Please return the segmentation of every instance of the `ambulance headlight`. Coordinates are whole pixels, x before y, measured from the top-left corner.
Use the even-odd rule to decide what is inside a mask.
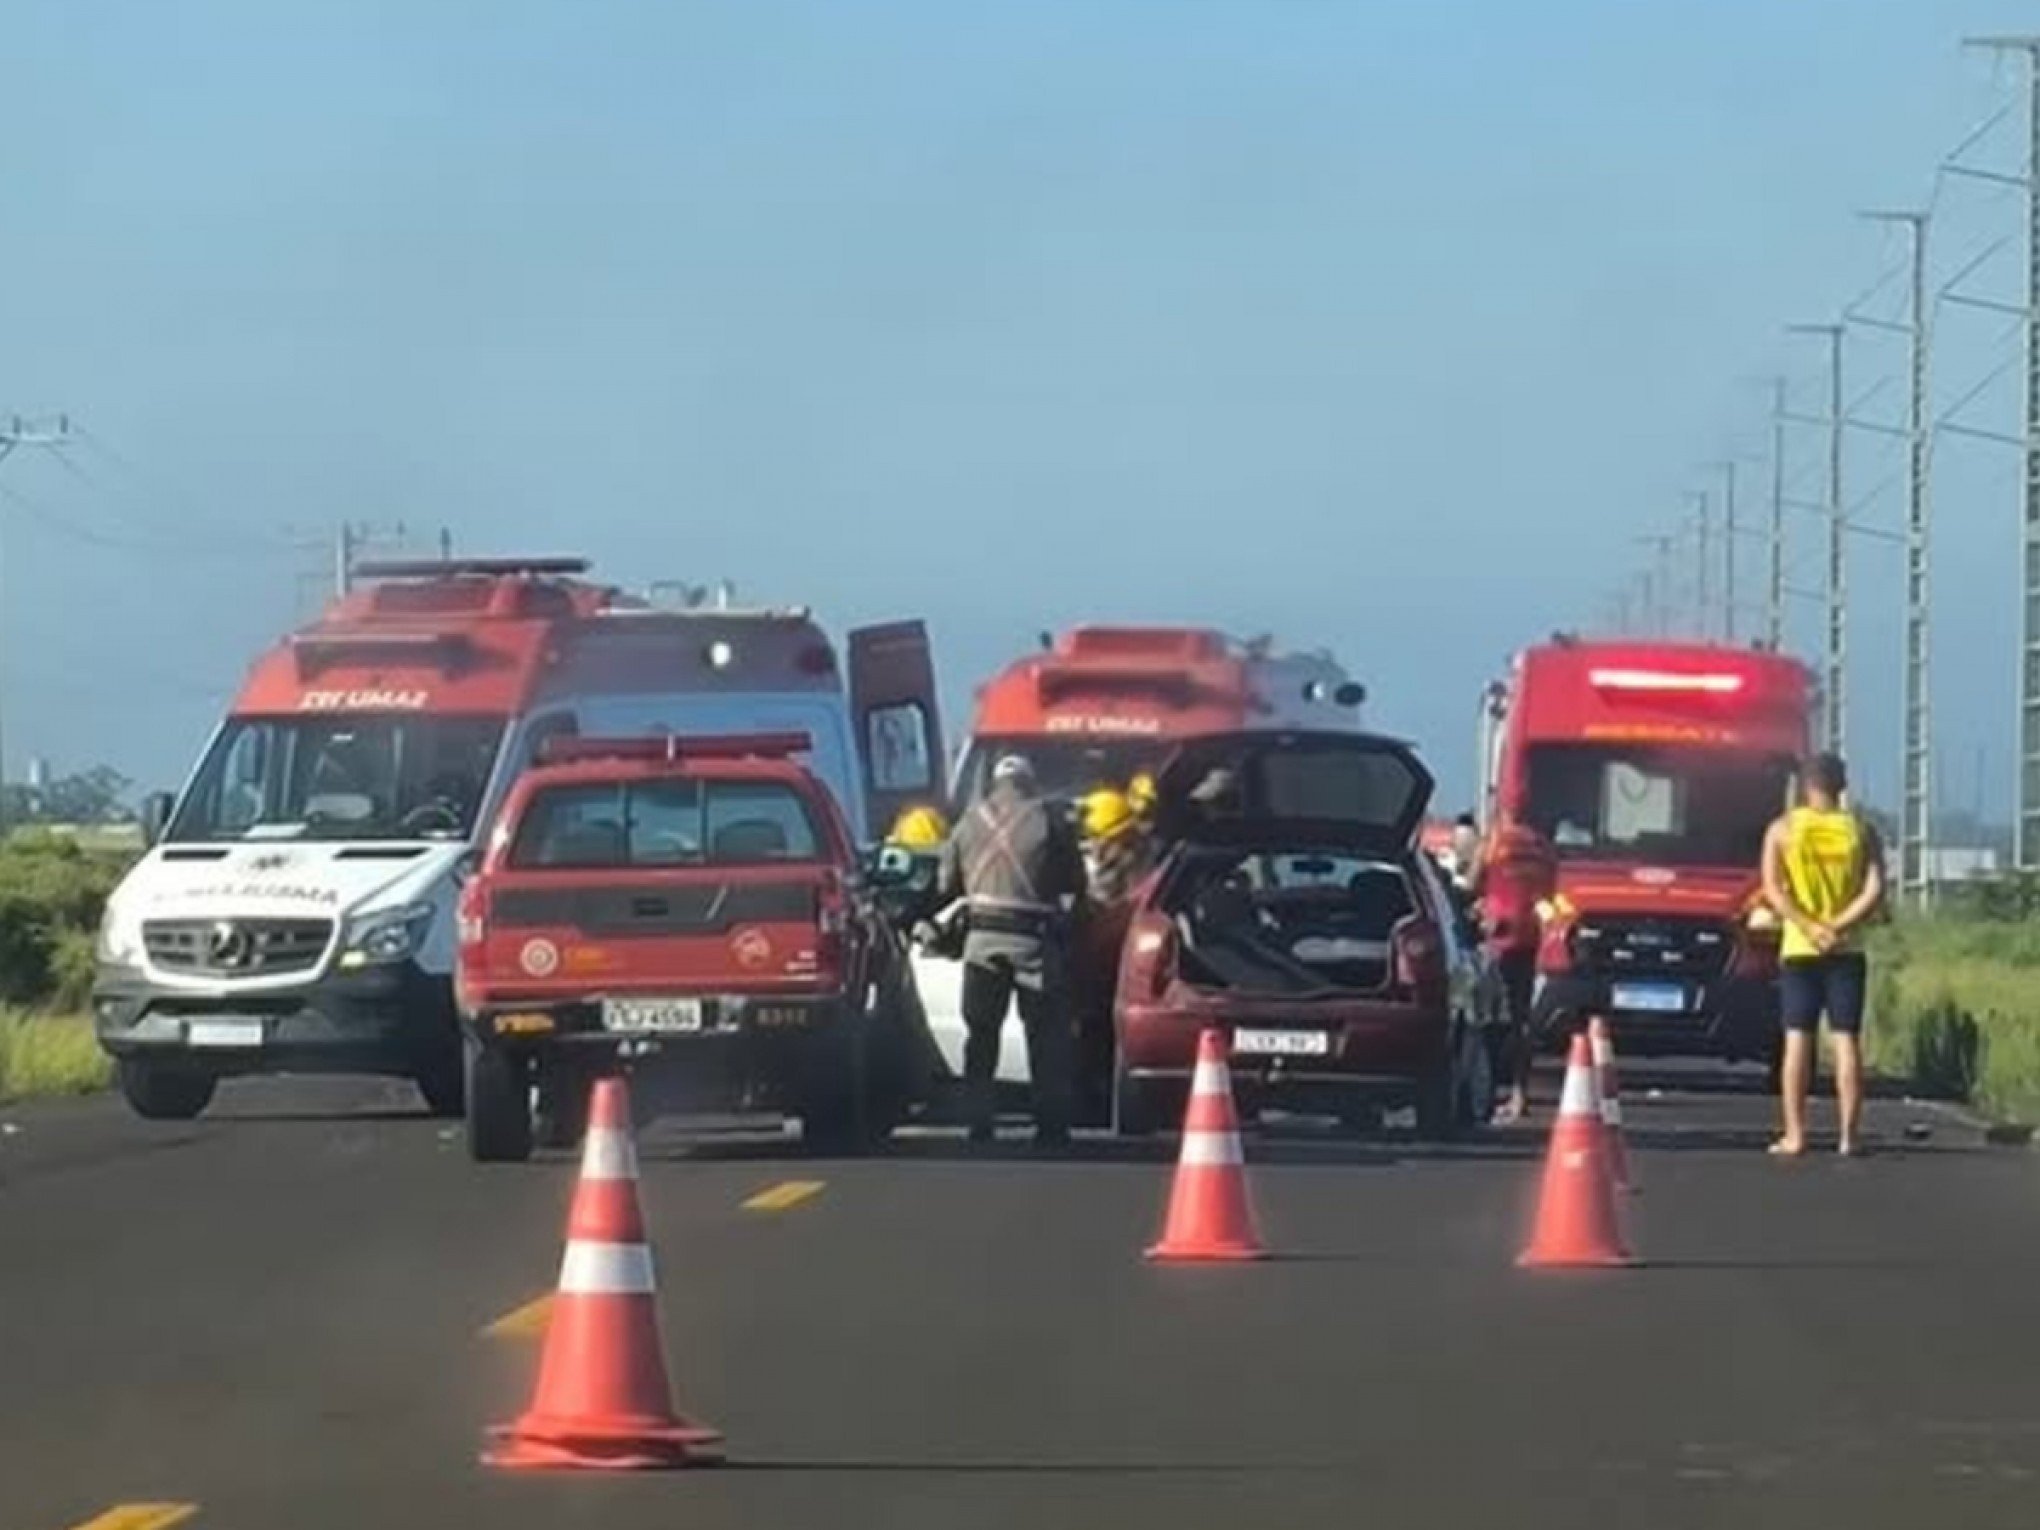
[[[140,966],[142,958],[142,943],[139,922],[126,913],[118,900],[109,900],[104,910],[95,943],[95,956],[100,963],[112,966]]]
[[[404,960],[414,955],[422,944],[435,912],[433,904],[421,903],[366,914],[350,920],[346,928],[339,964],[342,968],[355,968]]]

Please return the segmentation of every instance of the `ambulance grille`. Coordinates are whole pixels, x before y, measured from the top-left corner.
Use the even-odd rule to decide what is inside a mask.
[[[331,939],[332,923],[326,920],[249,919],[241,920],[168,920],[144,922],[142,934],[149,962],[163,971],[225,978],[280,975],[314,969]]]
[[[1583,916],[1571,935],[1571,951],[1576,967],[1592,975],[1616,979],[1632,977],[1714,979],[1724,971],[1734,948],[1730,927],[1721,921],[1691,917],[1611,915],[1602,917]]]

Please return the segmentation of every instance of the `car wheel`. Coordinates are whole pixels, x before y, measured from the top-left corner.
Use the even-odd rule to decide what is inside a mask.
[[[869,1067],[866,1026],[853,1020],[839,1025],[822,1039],[811,1057],[799,1107],[801,1140],[808,1151],[838,1155],[856,1155],[870,1146],[870,1122],[866,1096]]]
[[[1465,1026],[1462,1030],[1460,1085],[1456,1124],[1460,1130],[1470,1131],[1486,1127],[1494,1111],[1496,1073],[1493,1064],[1493,1056],[1483,1027]]]
[[[541,1061],[537,1074],[537,1092],[533,1123],[534,1139],[538,1146],[553,1149],[573,1149],[579,1146],[587,1130],[593,1080],[580,1069],[556,1058]]]
[[[1339,1110],[1338,1119],[1342,1129],[1353,1135],[1368,1136],[1378,1135],[1383,1129],[1384,1115],[1381,1105],[1375,1101],[1369,1100],[1347,1104]]]
[[[1150,1138],[1158,1129],[1154,1106],[1147,1090],[1135,1080],[1129,1078],[1115,1068],[1113,1079],[1112,1129],[1117,1136],[1130,1139]]]
[[[1461,1094],[1457,1050],[1455,1044],[1417,1080],[1414,1101],[1417,1134],[1425,1140],[1442,1141],[1453,1137],[1458,1124],[1457,1117]]]
[[[527,1160],[534,1144],[526,1062],[502,1049],[468,1041],[466,1048],[466,1133],[470,1157],[477,1162],[513,1162]]]
[[[413,1075],[413,1082],[431,1114],[437,1117],[454,1118],[463,1115],[465,1103],[464,1060],[459,1037],[451,1036],[447,1045],[434,1050],[434,1054]]]
[[[196,1117],[207,1107],[216,1089],[217,1075],[188,1065],[125,1057],[117,1064],[118,1082],[124,1098],[137,1115],[150,1120],[188,1120]]]

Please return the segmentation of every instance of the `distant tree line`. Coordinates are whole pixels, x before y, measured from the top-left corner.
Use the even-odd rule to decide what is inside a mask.
[[[0,818],[7,826],[68,824],[99,825],[129,822],[135,816],[126,799],[133,782],[119,772],[103,764],[51,780],[39,786],[11,782],[0,788]]]

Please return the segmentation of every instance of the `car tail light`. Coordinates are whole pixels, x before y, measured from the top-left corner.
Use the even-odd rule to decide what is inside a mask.
[[[1430,920],[1413,914],[1394,926],[1390,940],[1392,982],[1397,989],[1407,994],[1443,986],[1443,949],[1438,930]]]
[[[1130,989],[1144,997],[1159,997],[1166,986],[1173,966],[1175,935],[1173,923],[1165,916],[1150,912],[1141,915],[1132,922],[1125,937],[1124,954],[1124,980]]]
[[[818,955],[825,964],[841,962],[849,926],[850,909],[846,886],[840,874],[832,869],[826,873],[818,890],[816,920],[818,935]]]
[[[462,945],[480,945],[486,937],[485,899],[481,886],[471,879],[462,887],[457,904],[457,940]]]

